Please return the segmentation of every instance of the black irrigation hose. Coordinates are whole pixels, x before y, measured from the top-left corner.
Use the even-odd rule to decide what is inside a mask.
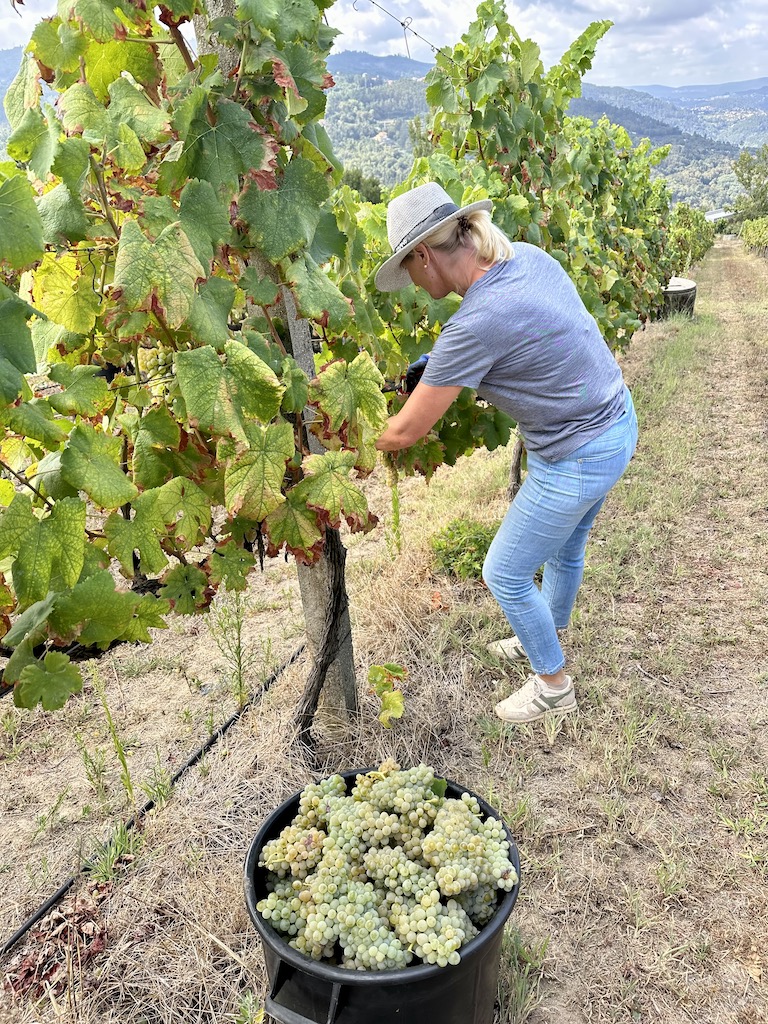
[[[287,660],[272,673],[257,694],[251,694],[246,702],[225,722],[218,727],[198,750],[190,756],[171,778],[170,785],[174,786],[189,768],[195,765],[232,726],[242,717],[243,713],[255,703],[299,657],[305,649],[305,644],[301,644]],[[92,870],[96,857],[92,857],[32,914],[4,944],[0,950],[0,956],[9,952],[28,931],[54,907],[55,907],[73,886],[81,875]],[[150,798],[138,812],[121,826],[126,830],[132,829],[155,805],[156,801]],[[109,840],[101,848],[108,848]]]

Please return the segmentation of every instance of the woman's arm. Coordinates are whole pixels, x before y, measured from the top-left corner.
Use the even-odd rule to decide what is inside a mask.
[[[420,382],[399,412],[390,418],[384,431],[376,442],[376,448],[385,451],[394,451],[409,447],[424,437],[447,410],[462,390],[462,386],[433,386]]]

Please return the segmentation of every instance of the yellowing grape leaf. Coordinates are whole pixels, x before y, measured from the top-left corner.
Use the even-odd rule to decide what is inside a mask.
[[[120,465],[122,454],[122,442],[120,438],[107,435],[88,424],[80,423],[74,428],[62,453],[61,465],[64,478],[73,486],[83,491],[99,506],[106,509],[114,509],[132,500],[138,494],[138,490],[123,471]]]
[[[105,378],[99,374],[99,367],[92,365],[70,367],[60,362],[49,369],[49,378],[64,388],[62,392],[49,395],[47,401],[54,410],[65,416],[78,415],[90,418],[98,417],[112,404],[114,397],[110,392]]]
[[[179,224],[168,225],[153,242],[144,235],[136,221],[130,220],[123,225],[116,262],[112,297],[129,310],[146,309],[157,309],[170,327],[179,327],[188,316],[194,298],[197,281],[206,278],[206,273],[199,261],[189,240]]]
[[[311,455],[302,463],[306,476],[292,491],[297,500],[303,501],[317,512],[321,522],[338,528],[342,514],[353,531],[372,529],[377,520],[370,512],[364,493],[349,479],[355,465],[356,455],[355,451],[331,451],[321,455]]]
[[[69,253],[58,254],[47,251],[34,276],[33,298],[36,307],[54,322],[76,333],[86,334],[94,327],[102,298],[96,293],[94,280],[95,268],[87,263],[84,270],[76,256]]]
[[[310,403],[317,406],[323,414],[329,433],[341,433],[344,425],[355,421],[358,417],[362,417],[376,430],[382,430],[387,420],[387,403],[382,390],[384,379],[368,353],[363,351],[349,364],[339,359],[327,365],[310,384]]]
[[[281,421],[264,427],[254,424],[246,425],[245,431],[249,446],[245,451],[231,453],[225,466],[224,489],[226,506],[231,515],[239,515],[259,523],[284,500],[281,490],[287,462],[295,455],[294,431],[290,423]]]
[[[56,17],[39,22],[34,30],[28,47],[42,63],[49,68],[57,68],[63,71],[74,71],[78,69],[79,59],[85,51],[87,43],[82,34],[75,31]]]
[[[67,655],[57,652],[48,652],[42,661],[36,661],[23,669],[14,690],[14,702],[18,707],[31,708],[40,703],[44,710],[57,710],[64,706],[70,695],[82,691],[82,677],[78,669],[71,662]]]
[[[210,346],[178,353],[176,360],[177,381],[186,406],[189,423],[218,437],[231,436],[247,447],[248,440],[244,425],[253,417],[267,423],[278,413],[284,389],[274,372],[256,355],[240,342],[229,341],[225,344],[223,360]]]
[[[85,527],[85,503],[76,498],[66,498],[57,502],[49,516],[35,523],[21,539],[13,569],[14,584],[20,608],[27,608],[46,597],[49,591],[75,586],[84,565]]]

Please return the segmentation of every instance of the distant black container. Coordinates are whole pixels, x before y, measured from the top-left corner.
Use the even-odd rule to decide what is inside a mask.
[[[666,317],[674,313],[681,313],[693,317],[697,288],[696,282],[689,279],[673,277],[664,291],[664,302],[662,315]]]
[[[475,938],[460,949],[461,963],[444,967],[423,964],[400,969],[377,971],[359,971],[314,960],[289,946],[259,913],[256,904],[267,895],[267,871],[258,865],[261,848],[291,822],[298,810],[298,792],[274,811],[264,823],[250,846],[245,863],[245,894],[249,913],[263,943],[269,986],[265,1013],[282,1024],[485,1024],[493,1021],[504,925],[516,902],[520,882],[509,892],[500,891],[496,913]],[[504,825],[511,858],[519,879],[520,869],[517,849],[509,829]],[[476,794],[470,793],[478,802],[485,817],[499,818],[498,813]],[[466,790],[449,780],[446,795],[458,799]],[[349,790],[357,774],[367,773],[368,768],[342,773]]]

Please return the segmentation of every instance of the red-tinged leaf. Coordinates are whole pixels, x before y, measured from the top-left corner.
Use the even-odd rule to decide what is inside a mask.
[[[274,80],[280,87],[290,90],[298,97],[300,94],[295,82],[284,62],[275,59],[272,64],[272,68]]]

